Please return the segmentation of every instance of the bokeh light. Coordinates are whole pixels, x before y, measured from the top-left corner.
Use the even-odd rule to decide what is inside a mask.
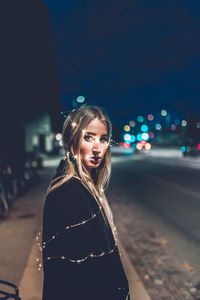
[[[141,133],[137,134],[137,138],[136,136],[137,141],[139,141],[139,143],[142,139],[142,134]]]
[[[144,117],[142,116],[138,116],[137,118],[138,122],[143,122],[144,121]]]
[[[77,100],[78,103],[83,103],[85,101],[85,97],[83,96],[78,96],[76,100]]]
[[[134,127],[135,125],[135,121],[131,120],[129,123],[130,127]]]
[[[60,141],[62,138],[62,134],[61,133],[57,133],[55,137],[57,141]]]
[[[141,131],[143,132],[147,132],[148,130],[148,126],[144,124],[141,126]]]
[[[161,115],[163,116],[167,116],[167,111],[164,109],[161,110]]]
[[[134,135],[131,135],[131,140],[130,140],[133,144],[135,142],[136,138]]]
[[[176,130],[176,125],[175,124],[171,124],[171,128],[173,131]]]
[[[153,132],[150,132],[149,135],[151,139],[155,137],[153,136],[155,136]]]
[[[146,141],[149,139],[149,134],[147,133],[142,133],[142,139]]]
[[[145,149],[148,150],[150,150],[152,146],[151,145],[150,143],[146,143],[145,145]]]
[[[148,114],[147,118],[149,121],[153,121],[154,120],[154,116],[152,114]]]
[[[161,128],[161,124],[157,123],[155,126],[156,130],[161,130],[162,126]]]
[[[137,143],[136,146],[137,150],[142,150],[143,147],[141,143]]]
[[[124,138],[125,142],[131,142],[131,135],[129,134],[124,134]]]
[[[181,125],[184,127],[188,126],[187,125],[187,121],[186,120],[182,120]]]
[[[126,131],[126,132],[130,131],[130,126],[129,125],[125,125],[124,127],[124,131]]]

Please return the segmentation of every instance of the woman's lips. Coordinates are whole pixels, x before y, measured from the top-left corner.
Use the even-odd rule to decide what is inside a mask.
[[[91,157],[91,159],[94,163],[98,163],[101,159],[100,157]]]

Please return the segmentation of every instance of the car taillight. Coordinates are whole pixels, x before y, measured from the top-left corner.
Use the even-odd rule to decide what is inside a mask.
[[[200,152],[200,143],[198,145],[197,143],[197,148]]]

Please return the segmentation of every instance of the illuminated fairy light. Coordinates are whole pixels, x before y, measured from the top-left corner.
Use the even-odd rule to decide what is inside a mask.
[[[119,145],[119,142],[117,142],[112,139],[110,139],[110,143],[112,143],[118,145]],[[111,146],[113,145],[111,144],[107,143]]]
[[[50,238],[44,242],[43,243],[43,247],[49,242],[54,239],[60,234],[64,232],[66,230],[68,230],[72,228],[80,226],[84,224],[85,224],[90,221],[97,216],[100,212],[100,210],[90,218],[86,220],[83,220],[82,222],[66,226],[63,230],[60,231],[55,234]]]
[[[68,258],[65,256],[51,256],[53,257],[48,256],[44,261],[56,260],[68,261],[72,263],[79,263],[77,264],[84,262],[90,258],[96,258],[111,254],[112,253],[114,252],[117,246],[117,238],[118,234],[116,228],[116,227],[112,221],[113,229],[113,235],[115,242],[113,249],[112,249],[109,251],[108,252],[104,251],[99,254],[95,254],[91,253],[88,255],[82,258],[76,259]],[[99,211],[90,218],[79,223],[74,224],[66,226],[62,231],[56,233],[50,238],[44,242],[42,243],[39,242],[42,232],[39,232],[36,238],[38,248],[40,251],[41,252],[48,246],[47,244],[52,241],[54,241],[59,234],[64,231],[76,227],[83,225],[90,221],[94,218],[100,213],[103,208],[100,205],[99,207]],[[36,261],[38,264],[38,271],[41,271],[43,266],[39,258],[37,258]]]
[[[84,135],[86,131],[86,129],[82,129],[82,134]]]
[[[66,258],[68,257],[62,256],[54,256],[48,257],[43,261],[57,260],[68,261],[72,263],[79,263],[77,264],[84,262],[90,258],[97,258],[102,257],[106,255],[109,255],[113,253],[117,247],[117,243],[115,243],[114,248],[107,252],[104,251],[99,254],[94,254],[92,253],[82,258],[76,259]]]

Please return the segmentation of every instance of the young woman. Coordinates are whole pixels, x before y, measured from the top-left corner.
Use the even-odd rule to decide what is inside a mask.
[[[127,279],[121,261],[117,243],[117,235],[111,211],[105,196],[104,190],[108,183],[111,169],[110,145],[111,131],[111,124],[107,116],[100,107],[93,106],[81,106],[71,112],[64,122],[63,131],[63,142],[66,154],[66,158],[62,162],[49,188],[45,202],[43,220],[43,259],[44,273],[43,300],[125,300],[130,299]]]

